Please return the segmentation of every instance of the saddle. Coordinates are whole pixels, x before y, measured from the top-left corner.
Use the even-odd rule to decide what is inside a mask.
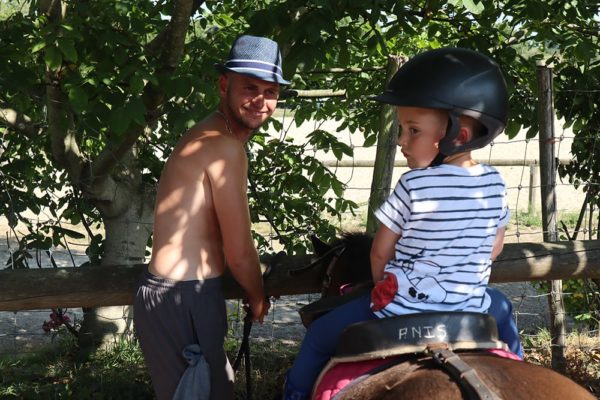
[[[487,314],[468,312],[428,312],[367,321],[351,325],[342,332],[334,355],[321,372],[314,387],[318,389],[321,382],[331,370],[358,362],[374,367],[370,373],[380,370],[390,363],[394,363],[393,359],[403,355],[425,353],[432,354],[434,358],[448,357],[452,368],[459,370],[459,376],[468,371],[467,384],[480,390],[487,390],[474,372],[457,360],[452,360],[456,350],[495,349],[507,351],[507,345],[498,340],[497,326],[494,318]],[[473,398],[496,398],[492,393],[491,397],[486,396]]]
[[[487,314],[471,312],[427,312],[386,318],[358,323],[350,326],[342,333],[334,357],[341,362],[386,357],[403,354],[424,352],[427,348],[439,344],[446,344],[450,350],[493,349],[506,349],[506,345],[498,339],[497,325],[493,317]]]

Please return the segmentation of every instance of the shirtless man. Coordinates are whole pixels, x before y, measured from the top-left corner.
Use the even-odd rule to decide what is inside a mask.
[[[210,399],[228,399],[233,397],[233,373],[223,348],[227,327],[225,303],[221,288],[221,277],[227,267],[246,293],[253,320],[262,322],[270,306],[264,292],[259,260],[252,238],[247,196],[247,159],[243,143],[275,112],[280,86],[290,84],[282,78],[280,51],[277,44],[269,39],[244,35],[234,42],[227,63],[215,65],[221,73],[218,84],[221,100],[217,110],[189,130],[180,140],[164,167],[158,189],[155,212],[152,257],[137,292],[134,307],[134,322],[141,347],[152,378],[158,400],[174,398],[174,394],[190,389],[181,377],[189,366],[181,351],[191,344],[197,344],[210,372],[210,383],[202,388],[210,392]]]

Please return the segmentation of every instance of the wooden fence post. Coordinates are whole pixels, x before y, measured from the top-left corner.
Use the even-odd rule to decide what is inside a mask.
[[[556,195],[556,178],[557,168],[555,156],[555,149],[553,97],[553,83],[552,68],[539,62],[537,66],[538,94],[539,144],[540,156],[541,208],[542,212],[543,236],[546,242],[558,242]],[[562,280],[549,281],[550,295],[548,299],[550,311],[552,344],[552,368],[561,373],[566,373],[565,340],[566,336],[565,319],[565,310],[562,289]]]
[[[538,186],[539,185],[538,181],[538,167],[537,163],[530,163],[529,166],[529,181],[528,204],[528,212],[531,216],[535,213],[536,209],[536,205]]]
[[[388,196],[393,172],[396,150],[396,145],[398,134],[398,124],[396,118],[395,107],[385,104],[382,107],[380,117],[380,130],[378,134],[377,142],[376,155],[368,207],[367,226],[367,232],[373,234],[377,228],[377,222],[374,213]],[[386,77],[386,85],[402,64],[407,61],[405,57],[394,55],[388,57]]]

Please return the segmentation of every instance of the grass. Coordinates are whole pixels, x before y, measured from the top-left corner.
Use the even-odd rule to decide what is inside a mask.
[[[570,332],[566,338],[566,343],[565,356],[567,364],[567,368],[566,375],[581,385],[585,387],[598,397],[600,396],[600,337],[576,332]],[[550,369],[552,364],[551,339],[551,335],[547,329],[541,329],[537,335],[525,338],[523,342],[525,350],[525,360],[529,362],[543,366]]]
[[[507,236],[516,235],[526,242],[533,242],[542,241],[543,233],[542,224],[543,226],[543,219],[540,211],[519,211],[512,213],[510,222],[507,228]],[[558,213],[557,222],[557,228],[560,236],[560,240],[568,240],[564,230],[566,228],[569,235],[572,235],[579,217],[579,213],[574,211],[562,211]],[[579,235],[576,239],[586,239],[590,237],[589,232],[585,235]],[[592,234],[594,236],[595,230]]]
[[[75,341],[71,340],[59,346],[58,350],[41,350],[34,353],[17,356],[7,356],[0,358],[0,399],[148,399],[153,398],[153,393],[140,350],[136,343],[126,340],[116,343],[112,350],[99,352],[83,363],[77,361]]]
[[[142,354],[136,342],[131,340],[123,340],[115,344],[110,350],[98,352],[85,362],[78,362],[76,352],[77,348],[74,340],[67,338],[58,347],[15,356],[0,356],[0,399],[154,399],[150,377],[145,367]],[[261,341],[255,340],[251,342],[252,383],[254,399],[273,399],[280,393],[285,372],[290,367],[298,348],[297,344],[279,341]],[[236,399],[245,399],[246,393],[244,364],[242,364],[236,378]],[[226,343],[226,350],[231,361],[235,359],[239,344],[237,340],[230,339]]]
[[[281,397],[281,390],[283,386],[285,373],[291,366],[295,356],[299,348],[299,343],[293,343],[273,340],[265,341],[259,341],[255,340],[251,342],[251,357],[252,371],[251,375],[252,389],[252,398],[264,400],[271,399],[277,399]],[[242,363],[239,370],[236,375],[235,398],[240,400],[246,398],[246,392],[245,367]],[[229,341],[226,347],[227,352],[232,363],[235,358],[238,346],[238,342]]]
[[[541,214],[535,211],[531,212],[527,211],[528,212],[519,212],[511,214],[511,219],[510,224],[513,225],[518,225],[516,224],[523,225],[528,227],[532,227],[541,228],[542,226],[542,221]]]
[[[110,350],[97,353],[88,361],[81,363],[75,360],[75,343],[71,340],[64,343],[59,350],[47,351],[16,357],[0,357],[0,399],[153,399],[150,378],[145,368],[140,350],[135,341],[121,341]],[[298,350],[298,343],[278,340],[253,340],[251,344],[252,390],[254,399],[275,399],[280,396],[285,372],[291,365]],[[572,333],[568,335],[566,353],[568,368],[567,375],[597,395],[600,393],[600,338],[587,334]],[[526,361],[547,367],[551,366],[550,335],[547,330],[541,330],[537,335],[524,337]],[[246,394],[243,362],[236,378],[235,399],[244,399]],[[238,341],[233,339],[226,342],[226,350],[233,363],[238,347]]]
[[[516,225],[518,221],[518,223],[525,226],[535,228],[542,228],[542,214],[538,211],[519,211],[511,215],[511,224]],[[563,221],[568,228],[573,228],[576,224],[579,216],[579,212],[568,211],[558,212],[558,219],[559,223]]]

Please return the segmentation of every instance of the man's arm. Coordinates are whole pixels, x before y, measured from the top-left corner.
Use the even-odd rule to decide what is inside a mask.
[[[384,269],[386,265],[395,255],[395,245],[402,235],[394,232],[381,223],[375,235],[370,254],[371,264],[371,270],[374,284],[383,278]]]
[[[242,145],[227,140],[217,145],[218,155],[209,167],[209,173],[211,180],[214,205],[221,233],[226,262],[233,276],[248,295],[249,304],[253,314],[254,320],[262,321],[268,310],[268,303],[265,297],[259,259],[251,234],[251,221],[248,207],[247,190],[247,159]]]

